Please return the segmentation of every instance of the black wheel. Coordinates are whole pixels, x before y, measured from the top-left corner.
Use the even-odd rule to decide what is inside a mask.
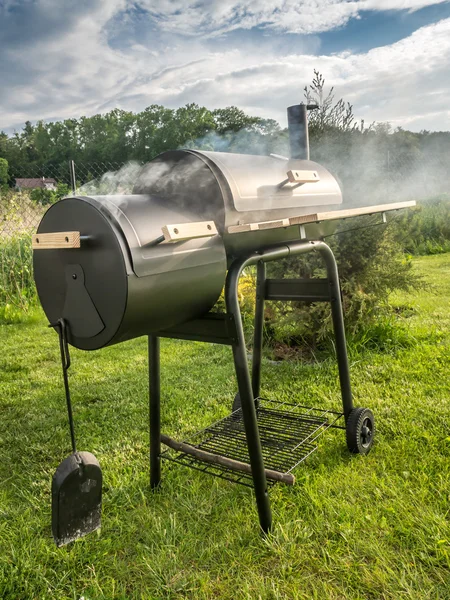
[[[374,415],[370,409],[358,407],[352,410],[348,418],[346,426],[346,436],[347,446],[350,452],[362,454],[364,455],[369,453],[374,441],[375,427]]]
[[[234,412],[239,409],[241,408],[241,400],[239,392],[235,395],[232,406],[232,412]],[[258,408],[259,404],[259,399],[257,398],[256,397],[254,401],[255,403],[255,407]]]

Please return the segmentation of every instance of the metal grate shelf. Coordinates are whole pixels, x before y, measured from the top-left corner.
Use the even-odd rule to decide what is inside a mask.
[[[265,468],[287,473],[291,471],[317,449],[317,440],[329,427],[342,428],[336,423],[343,417],[343,413],[324,409],[313,408],[272,400],[258,399],[256,412]],[[249,463],[249,457],[241,409],[240,408],[223,419],[198,432],[185,442],[199,449],[239,461]],[[191,455],[169,449],[162,452],[161,457],[233,482],[253,487],[252,475],[231,470],[221,465],[206,463]],[[268,486],[276,483],[268,480]]]

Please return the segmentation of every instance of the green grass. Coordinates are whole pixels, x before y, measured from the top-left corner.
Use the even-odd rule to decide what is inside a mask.
[[[356,404],[373,408],[378,426],[377,443],[368,457],[348,455],[342,431],[327,432],[316,453],[296,470],[297,484],[292,488],[277,486],[271,490],[274,525],[273,534],[265,540],[259,533],[252,491],[164,461],[162,486],[158,493],[149,492],[146,340],[141,339],[93,353],[72,351],[71,381],[79,449],[93,451],[102,465],[104,477],[103,525],[100,535],[94,534],[58,550],[53,544],[50,526],[50,483],[55,467],[70,451],[56,334],[47,328],[44,320],[0,327],[0,598],[5,599],[232,599],[450,599],[450,258],[450,254],[420,258],[414,262],[431,286],[415,295],[401,294],[391,298],[411,343],[384,353],[351,350],[351,368]],[[235,387],[230,348],[172,341],[162,341],[162,431],[179,439],[229,413]],[[335,361],[319,362],[264,362],[263,394],[328,407],[340,407]]]

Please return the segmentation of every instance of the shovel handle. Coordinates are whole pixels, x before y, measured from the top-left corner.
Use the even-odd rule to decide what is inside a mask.
[[[51,324],[48,326],[57,328],[59,336],[62,367],[65,392],[68,415],[72,447],[73,453],[77,453],[76,446],[75,435],[71,399],[68,378],[68,370],[71,363],[67,337],[67,322],[61,317],[55,324]]]
[[[58,328],[59,337],[60,341],[60,347],[63,369],[63,370],[67,371],[71,364],[69,349],[67,339],[67,334],[66,327],[67,329],[66,321],[61,317],[57,322],[53,324],[49,324],[49,327]]]

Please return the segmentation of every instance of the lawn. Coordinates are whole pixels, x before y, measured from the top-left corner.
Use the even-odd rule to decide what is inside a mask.
[[[163,485],[157,494],[149,491],[147,374],[146,339],[141,339],[92,353],[72,350],[71,382],[79,449],[93,451],[102,465],[104,480],[103,529],[61,549],[54,547],[50,525],[50,481],[57,464],[70,453],[70,437],[67,425],[56,335],[41,316],[27,323],[0,327],[0,599],[222,599],[450,599],[450,254],[415,259],[415,267],[430,285],[423,291],[391,297],[408,342],[384,352],[349,348],[355,404],[370,407],[375,413],[378,428],[376,445],[368,457],[348,455],[342,430],[326,432],[316,453],[295,471],[298,483],[293,487],[275,486],[271,491],[274,531],[267,539],[259,533],[253,494],[251,490],[163,461]],[[229,348],[166,340],[162,342],[162,431],[179,439],[229,413],[236,387]],[[293,400],[313,406],[340,408],[336,365],[332,359],[311,363],[263,361],[262,395]]]

